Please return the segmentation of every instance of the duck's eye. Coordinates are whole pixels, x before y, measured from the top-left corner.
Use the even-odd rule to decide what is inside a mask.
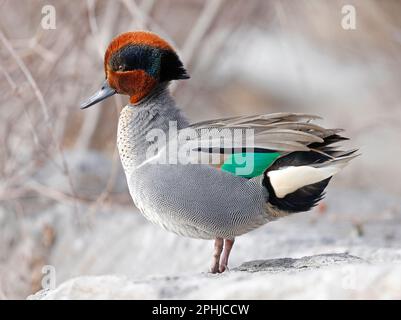
[[[118,68],[118,70],[123,71],[124,69],[124,65],[119,65]]]

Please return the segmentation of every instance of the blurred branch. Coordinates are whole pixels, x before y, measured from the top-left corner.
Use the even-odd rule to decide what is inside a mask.
[[[117,178],[118,172],[118,167],[119,159],[118,150],[116,146],[113,153],[112,166],[110,176],[107,183],[106,187],[88,209],[87,213],[86,214],[89,218],[93,218],[95,214],[98,210],[99,208],[104,206],[105,200],[107,199],[111,192],[115,184]]]
[[[16,53],[13,48],[9,41],[0,29],[0,39],[3,44],[6,48],[21,70],[31,86],[38,101],[42,109],[42,111],[45,117],[45,123],[49,131],[52,142],[54,143],[61,157],[62,167],[62,172],[68,179],[69,184],[71,193],[75,196],[75,191],[73,186],[72,179],[71,174],[70,176],[69,168],[64,155],[61,144],[56,138],[54,134],[54,130],[49,117],[48,107],[40,90],[38,86],[31,73],[25,64]],[[78,210],[76,206],[76,212],[78,215]]]
[[[143,0],[140,6],[141,11],[143,12],[147,19],[149,17],[150,13],[152,10],[156,2],[156,0]]]
[[[188,67],[190,66],[195,54],[195,51],[200,44],[202,39],[212,24],[217,15],[220,8],[224,1],[225,0],[208,0],[204,6],[202,11],[200,15],[193,28],[189,32],[186,40],[181,50],[185,62]],[[177,83],[175,82],[170,87],[173,93],[177,87]]]
[[[100,57],[102,57],[104,52],[104,45],[102,39],[100,38],[100,34],[96,18],[95,11],[96,0],[87,0],[86,3],[87,3],[88,15],[89,24],[91,33],[94,38],[94,42],[97,47],[98,53]]]
[[[125,0],[121,0],[122,2],[128,10],[133,17],[134,23],[136,29],[145,29],[147,25],[147,17],[138,6],[135,1]]]
[[[194,53],[197,48],[201,43],[202,39],[212,24],[216,17],[218,13],[220,8],[224,2],[224,0],[208,0],[204,6],[202,11],[199,17],[194,26],[190,31],[188,36],[181,50],[182,54],[188,66],[191,62],[192,58],[194,57]]]
[[[13,48],[9,41],[5,36],[1,30],[0,31],[0,39],[7,50],[13,58],[25,76],[32,88],[34,93],[37,98],[42,109],[42,111],[45,117],[45,121],[49,123],[49,118],[48,107],[40,90],[37,85],[36,81],[33,79],[32,75],[29,70],[26,66],[25,64],[16,53]]]
[[[100,197],[94,198],[78,196],[75,196],[61,191],[32,180],[23,186],[16,188],[12,189],[4,190],[0,193],[0,202],[21,199],[25,197],[29,197],[29,193],[33,191],[41,196],[41,197],[49,199],[68,205],[74,206],[78,203],[81,205],[89,206],[89,211],[98,209],[98,205],[101,204],[103,208],[112,208],[116,209],[125,207],[123,205],[119,205],[114,202],[106,202],[107,196],[106,194],[102,193]]]
[[[170,34],[167,33],[151,16],[151,12],[156,3],[156,0],[143,1],[139,7],[135,1],[125,0],[120,0],[128,10],[131,15],[133,19],[133,27],[130,26],[128,29],[133,29],[131,28],[138,29],[149,30],[153,31],[157,33],[161,36],[169,40],[169,42],[175,47],[175,43]]]
[[[35,37],[34,39],[35,41],[31,47],[33,51],[37,53],[42,59],[46,61],[46,63],[53,63],[56,59],[57,58],[55,54],[51,51],[47,49],[38,43],[38,42]]]
[[[94,135],[99,122],[102,110],[101,108],[93,108],[85,111],[83,123],[80,130],[80,134],[77,140],[76,147],[84,150],[89,149],[93,136]],[[102,39],[100,39],[100,34],[96,17],[95,12],[95,0],[87,0],[88,17],[91,34],[97,46],[99,56],[102,57],[104,52],[103,43]],[[99,84],[100,87],[100,81]]]
[[[15,82],[14,82],[12,78],[9,74],[4,68],[0,63],[0,69],[10,86],[14,93],[17,89],[17,86]]]

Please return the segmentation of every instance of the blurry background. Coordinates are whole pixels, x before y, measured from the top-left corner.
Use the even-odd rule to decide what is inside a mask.
[[[175,99],[192,121],[225,116],[286,111],[314,113],[323,117],[322,125],[343,128],[352,140],[348,145],[360,147],[362,155],[332,181],[326,205],[332,217],[346,213],[329,248],[308,242],[308,250],[322,251],[356,247],[355,242],[366,243],[362,225],[376,226],[383,213],[387,224],[395,228],[388,231],[373,229],[371,246],[398,246],[401,186],[401,2],[396,0],[335,1],[331,0],[288,1],[258,0],[118,0],[56,1],[0,0],[0,298],[22,298],[40,289],[41,267],[47,263],[56,266],[58,283],[76,275],[120,272],[137,276],[205,270],[211,250],[211,243],[181,238],[168,234],[147,222],[139,215],[130,200],[115,145],[118,111],[127,101],[125,97],[116,97],[83,112],[79,108],[80,102],[99,88],[104,77],[103,54],[110,40],[119,33],[140,28],[154,31],[174,44],[192,78],[173,85]],[[298,236],[294,230],[286,248],[276,252],[271,247],[251,253],[252,238],[245,236],[241,247],[233,255],[233,263],[271,256],[297,255],[304,251],[293,245]],[[356,8],[356,30],[343,30],[341,8],[348,3]],[[42,28],[42,6],[52,4],[56,11],[56,30]],[[323,220],[324,205],[319,212],[304,216]],[[183,259],[196,251],[197,257]],[[291,225],[291,218],[281,226]]]

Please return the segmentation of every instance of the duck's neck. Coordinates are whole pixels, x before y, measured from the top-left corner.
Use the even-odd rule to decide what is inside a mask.
[[[129,104],[121,111],[119,119],[117,138],[117,144],[122,164],[126,173],[129,174],[146,160],[147,152],[152,144],[155,143],[154,139],[149,139],[152,130],[157,129],[162,130],[168,137],[169,122],[174,121],[179,129],[187,127],[188,123],[177,107],[166,85],[160,85],[147,97],[135,105]]]

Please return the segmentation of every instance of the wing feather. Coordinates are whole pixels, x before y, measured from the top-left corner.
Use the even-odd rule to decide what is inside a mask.
[[[242,116],[223,118],[203,121],[192,124],[188,127],[196,131],[197,135],[184,143],[195,152],[204,153],[213,153],[228,154],[240,152],[253,152],[278,152],[282,154],[286,154],[298,151],[313,151],[324,154],[330,158],[334,157],[342,153],[336,148],[331,145],[345,139],[339,135],[342,129],[328,129],[310,122],[322,118],[318,116],[304,113],[295,113],[283,112],[281,113],[266,114],[247,116]],[[224,134],[219,135],[223,129],[231,134],[232,140],[228,142],[232,144],[228,146],[226,141],[222,138]],[[253,139],[247,139],[246,131],[249,129],[253,130]],[[234,134],[234,130],[241,130],[242,135],[238,137]]]

